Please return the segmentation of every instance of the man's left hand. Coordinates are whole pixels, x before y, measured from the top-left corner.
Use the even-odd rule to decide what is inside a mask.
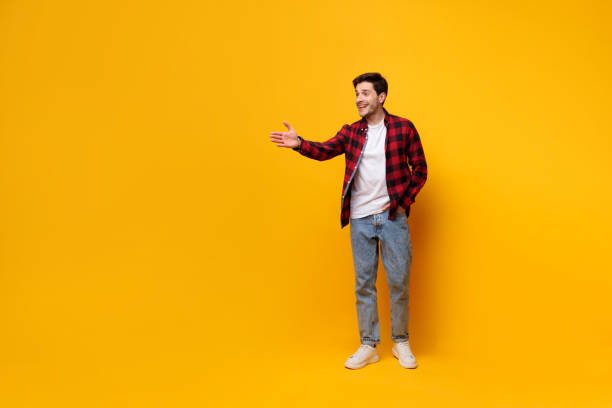
[[[397,210],[398,213],[405,213],[405,209],[400,205],[398,205]],[[385,211],[389,209],[390,205],[390,202],[383,207],[382,211]]]

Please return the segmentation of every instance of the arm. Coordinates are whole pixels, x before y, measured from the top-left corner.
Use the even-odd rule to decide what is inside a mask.
[[[337,133],[334,137],[324,142],[315,142],[304,140],[302,140],[299,148],[293,149],[305,156],[317,160],[327,160],[345,152],[345,146],[348,135],[348,125],[344,125]]]
[[[286,132],[272,132],[270,136],[272,142],[277,144],[278,147],[289,147],[297,151],[304,156],[317,160],[327,160],[345,152],[345,144],[348,137],[348,125],[344,125],[340,131],[332,138],[324,142],[313,142],[302,139],[292,127],[286,121],[282,121],[289,130]]]
[[[407,155],[408,161],[412,169],[412,173],[409,186],[404,196],[400,202],[401,207],[407,208],[414,202],[417,194],[426,182],[427,176],[427,165],[424,154],[419,135],[416,129],[412,123],[410,123],[409,140]]]

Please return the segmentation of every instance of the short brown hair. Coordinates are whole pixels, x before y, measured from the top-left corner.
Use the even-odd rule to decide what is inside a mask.
[[[352,81],[355,89],[359,83],[364,82],[368,82],[372,83],[375,91],[378,95],[383,92],[388,96],[388,84],[386,80],[380,73],[375,72],[373,73],[365,73],[358,76]]]

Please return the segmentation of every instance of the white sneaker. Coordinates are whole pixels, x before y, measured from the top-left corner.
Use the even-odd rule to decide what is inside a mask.
[[[394,356],[398,359],[401,366],[405,368],[417,368],[417,362],[410,348],[408,341],[399,343],[395,343],[392,348],[392,352]]]
[[[368,364],[373,363],[379,361],[379,357],[376,348],[369,345],[362,344],[354,354],[347,359],[345,363],[345,367],[351,369],[358,369],[363,367]]]

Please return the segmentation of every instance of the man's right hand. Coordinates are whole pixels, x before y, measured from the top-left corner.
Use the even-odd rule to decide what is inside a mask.
[[[285,121],[282,123],[287,127],[288,131],[286,132],[273,132],[270,134],[271,142],[276,143],[278,148],[279,147],[295,148],[299,145],[297,132]]]

